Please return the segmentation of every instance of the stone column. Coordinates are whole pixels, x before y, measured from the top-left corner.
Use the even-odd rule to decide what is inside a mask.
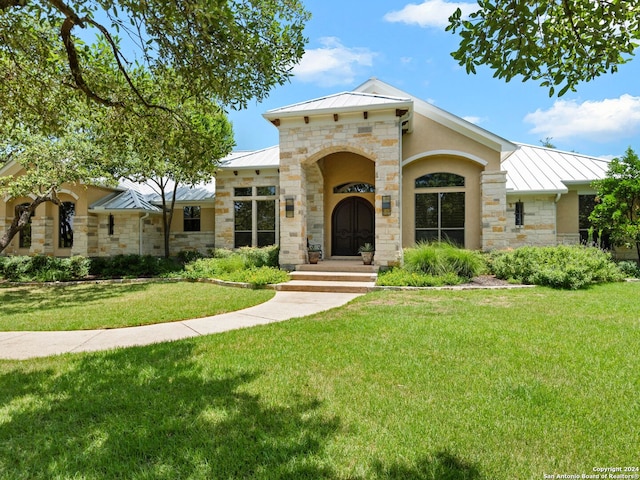
[[[382,266],[394,266],[399,264],[401,260],[402,248],[401,242],[400,201],[400,150],[401,146],[399,129],[395,123],[388,122],[375,129],[374,133],[378,140],[377,152],[378,156],[375,163],[375,230],[375,264]],[[389,196],[391,201],[391,214],[385,217],[382,212],[382,204],[383,196]]]
[[[54,220],[52,217],[44,216],[32,218],[32,245],[30,251],[31,254],[49,255],[54,255]]]
[[[307,218],[306,211],[307,207],[305,171],[302,165],[302,152],[285,151],[281,143],[280,164],[280,264],[282,268],[293,269],[295,265],[306,263],[307,247]],[[294,208],[293,217],[286,217],[286,199],[293,199]]]
[[[481,176],[482,200],[482,249],[485,251],[508,248],[507,227],[506,175],[505,171],[495,171],[493,172],[483,172]]]

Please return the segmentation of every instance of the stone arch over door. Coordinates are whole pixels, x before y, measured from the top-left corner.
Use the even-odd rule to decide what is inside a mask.
[[[365,199],[357,196],[350,196],[339,202],[333,211],[332,216],[332,244],[331,256],[354,256],[358,254],[358,248],[366,243],[374,244],[375,234],[375,213],[373,205]]]

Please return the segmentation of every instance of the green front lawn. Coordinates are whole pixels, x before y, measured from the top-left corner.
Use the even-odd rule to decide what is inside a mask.
[[[541,288],[492,291],[462,291],[378,292],[364,296],[342,308],[287,322],[170,343],[100,353],[67,355],[42,359],[0,362],[0,479],[117,479],[255,479],[542,479],[544,474],[592,474],[595,467],[639,466],[638,437],[640,422],[640,283],[621,283],[568,292]]]
[[[0,331],[40,331],[112,328],[151,324],[203,317],[246,308],[273,298],[274,292],[267,290],[253,290],[225,287],[203,283],[180,282],[176,283],[162,283],[86,284],[70,286],[25,286],[0,288]]]

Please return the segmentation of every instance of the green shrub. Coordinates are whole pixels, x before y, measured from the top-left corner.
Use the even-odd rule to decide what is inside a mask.
[[[628,278],[640,278],[640,268],[637,262],[633,261],[621,261],[617,263],[619,269],[624,276]]]
[[[594,283],[603,283],[621,280],[622,275],[619,269],[611,259],[610,254],[595,247],[575,246],[536,247],[522,247],[512,251],[494,254],[491,262],[491,269],[498,279],[515,280],[525,284],[532,284],[572,290],[583,288]]]
[[[279,267],[279,247],[274,245],[275,246],[261,247],[243,247],[237,250],[237,253],[244,257],[247,261],[247,265],[257,267],[267,266],[272,267]]]
[[[260,286],[285,282],[289,280],[289,275],[285,272],[277,268],[266,266],[254,267],[229,273],[221,276],[220,279],[235,282],[248,283],[253,285]]]
[[[127,278],[150,277],[160,276],[181,270],[180,265],[171,259],[167,259],[150,255],[142,255],[130,254],[128,255],[118,255],[110,257],[95,257],[91,259],[90,274],[102,278]]]
[[[177,254],[176,259],[183,265],[204,257],[202,253],[197,250],[182,250]]]
[[[258,248],[244,247],[234,252],[216,248],[213,258],[199,259],[186,265],[184,269],[183,276],[190,279],[213,278],[229,281],[247,283],[258,285],[288,281],[288,275],[277,268],[279,251],[277,246]]]
[[[418,272],[434,276],[440,276],[451,274],[467,279],[473,278],[486,270],[486,264],[482,255],[478,252],[458,248],[454,245],[444,242],[436,242],[432,243],[420,243],[414,247],[405,249],[404,253],[405,269],[411,272]]]
[[[0,277],[4,278],[10,281],[33,281],[44,282],[77,280],[85,278],[89,272],[89,259],[80,256],[76,256],[69,258],[60,258],[38,255],[34,256],[20,256],[4,257],[0,265]]]
[[[393,268],[393,269],[379,273],[377,281],[377,285],[384,286],[401,286],[424,287],[429,287],[451,285],[456,285],[463,283],[463,279],[457,275],[450,272],[437,276],[414,271],[409,271],[402,268]]]

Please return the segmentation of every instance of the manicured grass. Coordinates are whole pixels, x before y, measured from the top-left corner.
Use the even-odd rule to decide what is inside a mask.
[[[25,286],[0,288],[0,331],[17,331],[32,330],[36,331],[111,328],[150,324],[196,318],[242,309],[266,301],[274,295],[274,291],[224,287],[203,283],[180,282],[173,283],[97,284],[88,284],[69,286]]]
[[[69,355],[21,362],[0,362],[0,479],[75,478],[308,479],[542,479],[544,474],[591,474],[596,466],[638,466],[638,432],[640,428],[640,284],[623,283],[569,292],[538,288],[507,291],[377,292],[360,298],[345,307],[306,318],[178,342],[101,353]]]

